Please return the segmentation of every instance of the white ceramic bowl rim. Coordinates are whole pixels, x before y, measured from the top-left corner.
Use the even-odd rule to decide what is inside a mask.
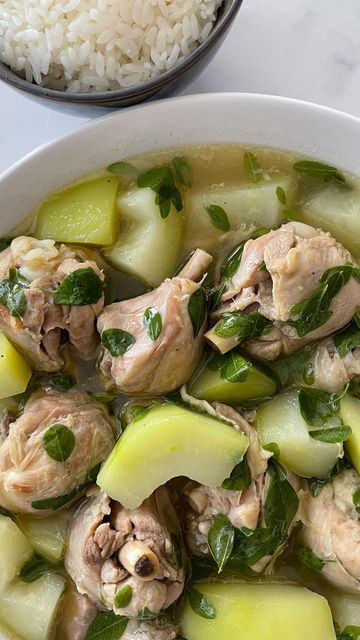
[[[113,162],[136,155],[174,146],[213,142],[217,143],[235,142],[287,149],[306,156],[311,156],[356,174],[360,174],[360,120],[353,116],[318,105],[287,98],[260,94],[214,93],[172,98],[129,108],[94,120],[75,131],[36,150],[22,159],[0,176],[0,191],[1,195],[0,218],[1,235],[5,235],[46,196],[87,174],[100,169]]]

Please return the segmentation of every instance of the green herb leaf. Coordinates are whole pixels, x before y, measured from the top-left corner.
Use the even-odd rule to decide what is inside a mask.
[[[69,374],[63,373],[60,373],[53,375],[50,380],[50,383],[54,388],[66,391],[73,387],[75,383],[75,380]]]
[[[50,509],[53,510],[57,510],[61,508],[73,500],[77,494],[81,489],[81,487],[75,488],[70,492],[59,496],[45,499],[34,501],[30,504],[34,509],[41,510],[46,510]]]
[[[169,167],[165,166],[151,169],[139,175],[137,181],[137,186],[140,188],[151,188],[156,194],[155,202],[159,207],[161,217],[165,218],[170,214],[171,205],[173,205],[177,211],[181,211],[183,207],[182,197],[180,192],[176,185],[173,174]]]
[[[358,626],[350,625],[345,628],[341,634],[337,629],[337,640],[360,640],[360,627]]]
[[[245,456],[242,461],[237,464],[233,469],[229,477],[223,481],[221,487],[227,490],[234,490],[238,491],[243,490],[247,488],[251,485],[251,474],[248,463]]]
[[[75,446],[75,437],[72,431],[65,425],[59,423],[53,425],[47,429],[42,439],[43,447],[49,457],[57,461],[64,463],[71,454]]]
[[[343,425],[343,426],[331,428],[315,430],[310,430],[309,435],[316,440],[323,442],[332,443],[338,443],[346,441],[351,435],[352,431],[350,427]]]
[[[191,586],[188,590],[188,597],[189,603],[193,611],[198,615],[206,619],[216,619],[216,610],[210,600],[207,596]]]
[[[87,268],[82,268],[74,271],[65,277],[61,283],[54,292],[53,297],[53,303],[57,305],[84,306],[94,304],[100,299],[103,294],[104,284],[91,267]]]
[[[11,245],[12,239],[13,238],[6,237],[2,237],[4,238],[0,238],[0,252],[4,251],[7,248]]]
[[[302,337],[326,323],[332,315],[330,308],[333,299],[344,285],[348,282],[352,274],[352,265],[348,264],[331,268],[325,271],[321,277],[319,287],[313,291],[310,295],[297,303],[289,310],[294,318],[286,322],[295,327],[299,336]]]
[[[144,606],[138,611],[137,615],[137,619],[140,620],[150,620],[156,617],[156,616],[157,615],[150,611],[150,609],[146,606]]]
[[[262,178],[262,170],[258,161],[255,155],[251,152],[245,152],[244,157],[244,171],[247,177],[250,181],[254,183],[258,183]]]
[[[310,478],[308,481],[309,488],[311,496],[315,498],[319,496],[323,488],[329,483],[340,473],[345,469],[351,467],[349,462],[345,457],[340,459],[338,458],[336,463],[331,471],[326,478],[320,480],[317,478]]]
[[[312,426],[320,426],[325,424],[329,418],[335,415],[339,409],[339,401],[341,396],[335,393],[329,393],[320,389],[303,387],[299,391],[298,396],[301,414],[305,421]]]
[[[264,506],[264,517],[266,526],[273,531],[280,531],[285,535],[297,512],[299,504],[298,496],[292,486],[287,479],[286,474],[281,466],[272,459],[269,463],[269,471],[272,476],[272,480],[267,493]]]
[[[29,583],[35,582],[37,580],[49,570],[49,565],[47,561],[43,558],[35,554],[30,560],[23,565],[20,571],[20,577],[24,582]]]
[[[310,385],[314,384],[315,380],[315,376],[314,367],[312,362],[308,362],[304,367],[303,372],[303,379],[306,384]]]
[[[268,363],[268,366],[278,379],[281,386],[285,387],[295,383],[301,383],[306,368],[310,365],[313,352],[313,347],[307,346],[286,357],[281,357],[274,361]]]
[[[298,172],[312,177],[326,183],[334,183],[345,187],[347,184],[345,177],[337,168],[317,161],[307,160],[302,161],[299,161],[294,164],[294,169]]]
[[[209,530],[208,537],[208,543],[210,551],[218,567],[218,573],[221,573],[232,552],[234,543],[235,531],[233,526],[227,517],[221,514],[217,514]]]
[[[274,442],[271,442],[263,446],[263,449],[273,453],[273,459],[277,461],[280,459],[280,448],[278,444]]]
[[[86,635],[85,640],[119,640],[124,633],[128,622],[128,618],[115,615],[113,612],[107,611],[105,612],[98,612],[89,627]]]
[[[114,599],[114,607],[118,609],[127,607],[128,605],[131,601],[132,597],[132,589],[131,585],[125,585],[119,589],[116,593]]]
[[[176,534],[172,533],[170,537],[171,541],[172,549],[176,566],[180,569],[183,565],[182,551],[178,536]]]
[[[175,171],[176,176],[180,183],[186,187],[190,188],[193,184],[193,172],[186,158],[187,157],[174,157],[172,160],[172,165]]]
[[[138,172],[135,166],[128,162],[123,161],[119,161],[112,164],[107,167],[107,171],[108,171],[117,175],[126,176],[136,176]]]
[[[223,232],[226,232],[230,230],[230,223],[227,215],[224,209],[220,206],[212,204],[206,207],[206,210],[209,216],[211,222],[213,226]]]
[[[353,503],[355,506],[358,511],[360,508],[360,489],[353,494]]]
[[[281,204],[285,205],[286,203],[286,194],[284,190],[281,186],[278,186],[276,190],[276,194],[277,198]]]
[[[312,551],[310,547],[305,546],[298,549],[296,553],[299,563],[305,567],[315,572],[320,572],[325,565],[325,561],[320,558]]]
[[[222,266],[221,272],[223,277],[230,279],[234,276],[238,269],[240,265],[243,252],[246,241],[245,239],[235,247],[225,260]]]
[[[215,334],[220,337],[225,338],[231,337],[236,335],[238,343],[241,343],[251,338],[267,333],[272,327],[272,323],[258,312],[254,312],[247,314],[244,314],[227,312],[222,314],[221,318],[215,326]]]
[[[204,323],[207,313],[207,303],[206,294],[205,290],[200,286],[195,292],[190,295],[188,303],[188,311],[191,322],[193,327],[193,331],[194,337],[196,337]]]
[[[101,336],[101,341],[104,347],[109,350],[112,356],[115,357],[122,356],[135,344],[136,340],[134,336],[125,330],[119,329],[113,328],[115,329],[108,329],[103,332]]]
[[[232,383],[239,382],[244,382],[247,378],[250,372],[251,366],[250,362],[238,353],[231,351],[229,355],[226,363],[221,370],[221,378],[225,379]]]
[[[333,336],[333,341],[340,358],[344,358],[347,353],[360,346],[360,330],[356,324],[351,324],[340,332]]]
[[[7,307],[7,308],[11,316],[20,318],[25,315],[27,304],[23,289],[28,288],[29,284],[27,280],[23,277],[18,269],[10,268],[9,271],[9,277],[0,282],[0,303]]]
[[[243,574],[245,567],[254,565],[266,555],[271,555],[275,552],[279,545],[286,541],[287,535],[278,529],[274,530],[270,528],[265,528],[259,527],[254,530],[249,529],[245,527],[241,527],[241,529],[235,529],[235,536],[234,551],[231,555],[227,565],[227,570],[237,573],[239,571]],[[255,577],[259,574],[255,574],[248,577]]]
[[[156,308],[152,307],[148,307],[144,312],[143,321],[144,325],[151,340],[155,341],[160,335],[162,330],[162,320],[161,316],[159,312]]]
[[[211,290],[210,291],[209,307],[211,311],[215,310],[218,306],[220,302],[222,296],[226,289],[225,283]]]

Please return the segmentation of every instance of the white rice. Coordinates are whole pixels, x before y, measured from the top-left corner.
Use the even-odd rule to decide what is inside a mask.
[[[142,83],[173,67],[195,50],[208,36],[216,18],[216,12],[223,0],[0,0],[0,60],[28,80],[49,88],[75,92],[106,91]]]

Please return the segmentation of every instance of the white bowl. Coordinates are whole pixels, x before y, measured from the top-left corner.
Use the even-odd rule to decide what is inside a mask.
[[[267,146],[290,150],[302,155],[309,155],[345,170],[360,175],[360,120],[344,113],[313,104],[285,98],[263,95],[262,94],[206,94],[175,98],[138,106],[97,119],[73,132],[31,153],[0,176],[0,236],[5,235],[48,194],[95,170],[102,168],[115,161],[135,155],[171,146],[215,142],[235,142]]]

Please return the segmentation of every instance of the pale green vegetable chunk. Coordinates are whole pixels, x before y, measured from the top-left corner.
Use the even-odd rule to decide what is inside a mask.
[[[36,581],[31,583],[24,582],[19,579],[8,585],[0,595],[0,619],[24,640],[48,640],[51,636],[56,617],[59,609],[60,599],[64,590],[65,584],[64,578],[54,573],[49,571]]]
[[[78,184],[52,196],[41,205],[37,215],[34,237],[41,239],[53,239],[58,242],[82,243],[97,245],[110,245],[115,241],[117,224],[116,215],[116,197],[118,186],[118,181],[116,177],[108,176]]]
[[[0,378],[1,382],[0,387],[0,399],[2,399],[24,392],[30,379],[32,371],[30,366],[25,358],[17,350],[3,333],[0,331]]]
[[[8,627],[0,621],[0,636],[1,640],[22,640],[22,638],[17,634],[16,634]]]
[[[17,518],[17,523],[27,538],[34,550],[36,552],[51,562],[56,563],[64,556],[66,548],[68,523],[73,515],[71,511],[61,511],[51,516],[40,519],[25,515],[19,515]]]
[[[181,618],[181,634],[189,640],[305,640],[336,640],[330,609],[325,598],[303,587],[287,584],[228,584],[214,583],[195,585],[197,589],[208,597],[215,608],[217,614],[215,619],[205,619],[194,612],[187,601]]]
[[[4,590],[5,586],[15,578],[19,573],[22,567],[33,555],[33,551],[27,539],[15,523],[8,517],[0,515],[0,538],[1,542],[0,555],[0,593]]]
[[[341,399],[340,406],[340,415],[343,423],[351,427],[352,431],[351,435],[345,444],[345,448],[357,473],[360,474],[360,400],[347,394]]]
[[[331,444],[316,440],[309,435],[310,428],[301,415],[296,391],[291,391],[277,396],[261,406],[257,410],[257,428],[262,445],[265,446],[271,443],[276,443],[280,450],[280,462],[285,465],[288,469],[301,476],[324,478],[333,468],[339,455],[341,455],[342,447],[340,443]]]
[[[324,592],[331,608],[334,621],[338,624],[341,631],[347,626],[351,625],[360,627],[360,600],[358,594],[350,594],[334,588],[327,586]]]
[[[243,434],[238,432],[231,426],[211,417],[176,405],[165,404],[152,408],[141,417],[129,424],[100,470],[97,481],[102,490],[127,508],[136,508],[158,487],[172,478],[185,476],[211,487],[218,487],[228,477],[236,464],[241,461],[248,446],[248,438]]]
[[[339,242],[343,243],[356,258],[360,258],[360,191],[357,187],[349,190],[340,187],[332,186],[327,186],[320,191],[309,200],[304,207],[301,214],[301,221],[330,232]]]
[[[186,222],[185,243],[185,249],[189,250],[197,247],[210,250],[217,244],[223,232],[213,225],[206,208],[211,205],[221,206],[226,213],[230,224],[230,231],[235,231],[244,226],[254,224],[259,227],[277,228],[284,218],[283,213],[285,206],[280,203],[276,194],[276,189],[280,186],[286,194],[287,208],[293,199],[294,181],[291,177],[282,177],[277,180],[263,181],[257,184],[248,184],[241,186],[225,187],[214,190],[202,191],[191,190],[185,200]]]
[[[172,205],[169,215],[165,219],[161,218],[159,207],[155,202],[156,194],[151,188],[135,188],[120,195],[118,199],[118,207],[121,224],[120,235],[115,244],[104,252],[105,257],[117,268],[128,273],[152,287],[158,286],[165,278],[172,275],[178,262],[182,241],[182,236],[184,220],[182,213],[177,212]]]

